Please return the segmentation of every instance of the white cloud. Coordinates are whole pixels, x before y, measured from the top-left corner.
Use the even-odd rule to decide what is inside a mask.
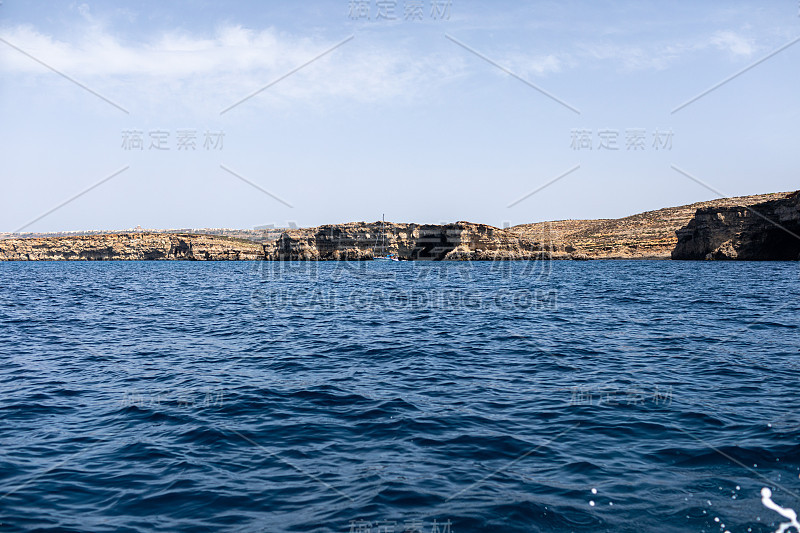
[[[630,70],[655,69],[660,70],[666,68],[670,60],[674,57],[674,53],[670,53],[663,50],[649,49],[635,45],[620,45],[609,43],[596,43],[583,46],[582,53],[588,61],[595,63],[599,61],[616,63],[621,69]]]
[[[739,56],[751,56],[754,51],[754,46],[752,40],[743,37],[731,31],[717,31],[709,40],[709,44],[714,46],[718,49],[728,51],[733,54]]]
[[[504,64],[510,70],[523,77],[540,77],[552,73],[556,73],[562,70],[563,60],[554,54],[547,54],[545,55],[515,55],[508,58],[508,62]]]
[[[177,31],[164,32],[150,41],[138,42],[123,41],[95,20],[87,7],[81,5],[77,9],[89,23],[81,37],[70,40],[60,40],[29,25],[0,29],[0,35],[9,42],[58,70],[126,104],[139,102],[154,108],[179,96],[183,106],[227,107],[331,48],[338,41],[290,35],[272,28],[255,30],[236,25],[222,26],[212,35],[198,35]],[[344,98],[359,102],[410,101],[470,72],[477,72],[476,59],[464,54],[441,52],[411,51],[395,42],[374,40],[374,36],[359,34],[356,38],[271,88],[254,100],[261,105],[279,105],[294,101],[323,102],[325,98]],[[737,57],[750,56],[754,50],[753,41],[732,31],[719,31],[708,37],[669,43],[656,41],[627,43],[622,39],[585,43],[576,47],[563,47],[550,53],[484,52],[500,64],[524,78],[531,79],[576,68],[615,66],[625,70],[664,69],[697,51],[709,49],[725,50]],[[0,72],[7,76],[53,76],[46,69],[12,48],[0,43]]]
[[[643,70],[647,69],[662,70],[681,60],[699,52],[713,48],[731,53],[737,57],[749,57],[755,52],[754,40],[742,36],[732,31],[717,31],[710,37],[704,37],[673,42],[653,41],[645,43],[625,44],[619,44],[612,42],[591,43],[583,45],[580,53],[575,54],[591,61],[613,62],[625,70]]]
[[[128,44],[98,26],[87,32],[80,41],[58,40],[29,26],[18,26],[0,31],[4,39],[54,68],[85,83],[106,87],[136,86],[138,93],[153,98],[167,87],[171,93],[177,88],[189,89],[206,98],[238,99],[264,86],[331,48],[337,41],[288,36],[273,29],[257,31],[237,26],[222,27],[213,36],[203,37],[177,32],[164,33],[152,42]],[[401,96],[412,97],[432,85],[444,83],[463,72],[464,60],[458,57],[403,53],[396,47],[365,45],[357,37],[269,90],[278,99],[303,99],[329,96],[349,98],[360,101],[373,101]],[[7,75],[52,75],[46,69],[12,48],[0,43],[0,70]]]
[[[2,32],[8,41],[48,64],[77,76],[92,77],[117,76],[141,76],[183,78],[206,74],[223,73],[237,73],[283,67],[307,60],[310,54],[316,55],[327,42],[314,45],[306,39],[279,39],[273,30],[255,32],[238,26],[222,28],[213,38],[202,38],[176,33],[163,34],[157,41],[135,45],[123,45],[111,34],[103,32],[92,32],[81,42],[58,41],[26,25]],[[6,48],[1,52],[5,71],[36,72],[42,68],[16,52]]]

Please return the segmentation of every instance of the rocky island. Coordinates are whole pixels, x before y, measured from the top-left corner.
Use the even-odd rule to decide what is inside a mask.
[[[284,230],[268,240],[182,232],[133,232],[59,237],[7,238],[0,240],[0,260],[11,261],[47,260],[370,260],[378,248],[408,260],[618,259],[761,259],[800,260],[800,191],[727,198],[646,212],[619,219],[567,220],[526,224],[504,228],[462,221],[440,225],[405,223],[357,222]]]

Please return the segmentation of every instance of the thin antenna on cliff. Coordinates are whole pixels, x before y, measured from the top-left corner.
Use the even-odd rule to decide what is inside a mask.
[[[381,254],[376,256],[373,250],[373,260],[378,261],[399,261],[399,259],[392,254],[387,254],[386,249],[386,242],[385,219],[385,214],[382,214],[381,229]],[[375,247],[379,246],[378,245],[378,236],[376,236]]]

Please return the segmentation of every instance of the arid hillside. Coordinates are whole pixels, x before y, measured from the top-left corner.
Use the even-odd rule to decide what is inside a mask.
[[[728,198],[645,212],[619,219],[583,220],[570,220],[518,225],[508,230],[533,241],[552,244],[554,257],[593,258],[648,258],[669,259],[678,241],[676,232],[688,224],[693,218],[698,209],[746,206],[789,197],[794,193],[773,193],[767,194]]]

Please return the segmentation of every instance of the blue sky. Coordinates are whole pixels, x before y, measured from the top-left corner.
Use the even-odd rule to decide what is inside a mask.
[[[575,218],[610,218],[717,197],[798,189],[800,102],[797,97],[800,57],[800,8],[796,2],[492,2],[423,0],[420,12],[412,0],[256,2],[29,2],[6,0],[0,6],[0,97],[2,176],[0,231],[52,231],[94,229],[215,227],[246,228],[264,224],[306,225],[380,219],[434,223],[467,220],[497,225]],[[676,108],[751,66],[744,72],[680,109]],[[84,191],[79,197],[29,225],[33,220]]]

